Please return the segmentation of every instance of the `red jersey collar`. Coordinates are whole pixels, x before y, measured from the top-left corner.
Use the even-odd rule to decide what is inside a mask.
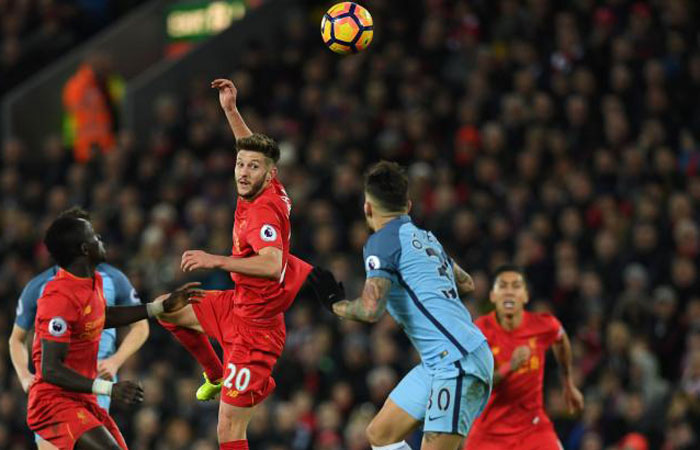
[[[59,267],[55,277],[56,279],[65,278],[66,278],[78,281],[88,281],[92,282],[94,278],[94,274],[92,277],[80,277],[73,274],[64,269]]]
[[[498,320],[498,317],[495,309],[492,313],[495,324],[505,332],[508,333],[516,333],[520,330],[525,328],[528,322],[529,314],[527,310],[523,310],[523,317],[520,325],[512,330],[508,330],[503,327]]]

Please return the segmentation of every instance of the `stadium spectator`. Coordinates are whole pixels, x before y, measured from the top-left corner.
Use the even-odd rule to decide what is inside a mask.
[[[124,87],[123,80],[113,72],[111,58],[103,53],[94,53],[88,56],[66,83],[63,89],[64,123],[64,140],[66,145],[73,149],[74,159],[80,163],[85,163],[94,158],[96,153],[106,154],[112,151],[116,144],[116,132],[118,125],[118,108],[123,92]],[[76,168],[75,171],[86,170]]]

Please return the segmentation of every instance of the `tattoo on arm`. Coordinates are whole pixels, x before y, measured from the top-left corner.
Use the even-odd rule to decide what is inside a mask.
[[[391,286],[391,282],[387,279],[383,278],[370,278],[366,280],[362,296],[354,300],[346,300],[338,302],[333,306],[334,312],[339,316],[350,319],[373,323],[379,320],[386,310],[387,296]]]
[[[456,263],[454,263],[453,268],[455,279],[460,295],[465,295],[470,293],[474,291],[474,282],[471,276],[465,271]]]

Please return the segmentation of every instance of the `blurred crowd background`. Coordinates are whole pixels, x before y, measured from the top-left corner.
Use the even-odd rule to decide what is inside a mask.
[[[1,0],[0,5],[0,96],[46,65],[62,56],[136,5],[144,0]]]
[[[375,41],[366,53],[342,59],[321,46],[317,20],[330,2],[305,2],[307,14],[290,19],[273,52],[251,44],[232,74],[202,74],[189,85],[161,97],[153,106],[151,137],[138,143],[127,130],[118,130],[115,146],[80,164],[58,135],[47,137],[43,148],[30,148],[11,138],[3,142],[0,176],[0,335],[9,336],[16,298],[27,281],[52,263],[41,241],[44,228],[62,210],[77,203],[88,208],[108,248],[110,262],[123,269],[145,300],[185,280],[178,266],[183,250],[197,248],[224,254],[230,252],[234,205],[233,140],[209,81],[221,75],[230,75],[239,89],[239,105],[251,129],[271,135],[281,143],[280,175],[293,200],[293,252],[309,261],[331,267],[352,295],[359,294],[364,277],[361,251],[368,234],[362,215],[362,171],[372,162],[385,158],[405,164],[410,177],[414,221],[434,231],[454,258],[475,277],[476,291],[468,306],[475,316],[489,311],[490,270],[505,262],[525,266],[530,282],[532,309],[554,311],[572,338],[577,381],[585,394],[586,408],[580,417],[567,416],[554,365],[548,362],[545,403],[566,449],[700,449],[700,239],[698,217],[700,202],[700,6],[692,0],[559,0],[430,0],[402,2],[374,0],[368,5],[376,23]],[[268,450],[357,450],[369,448],[363,430],[395,384],[419,359],[390,317],[371,327],[334,318],[303,296],[287,313],[288,343],[276,370],[278,390],[259,410],[249,429],[250,448]],[[142,380],[147,401],[137,410],[112,409],[132,449],[215,449],[216,404],[198,404],[193,397],[201,375],[191,358],[154,322],[148,343],[121,371],[122,378]],[[0,343],[0,448],[27,448],[32,439],[24,422],[25,397],[12,370],[4,337]],[[0,1],[4,65],[16,46],[53,24],[42,7],[64,3]],[[32,5],[21,28],[5,14],[7,5]],[[198,274],[208,289],[229,287],[226,273]],[[633,431],[645,436],[641,439],[624,438]]]

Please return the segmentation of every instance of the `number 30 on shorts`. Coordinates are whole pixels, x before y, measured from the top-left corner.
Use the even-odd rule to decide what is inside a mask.
[[[247,368],[242,368],[237,371],[236,365],[228,362],[227,367],[230,371],[223,383],[224,387],[231,389],[235,387],[236,390],[240,392],[245,391],[249,385],[251,374],[250,370]]]
[[[449,408],[451,399],[451,395],[449,389],[445,388],[441,388],[438,393],[437,400],[437,406],[440,411],[445,411]],[[428,409],[431,409],[433,405],[433,390],[431,389],[429,397]]]

